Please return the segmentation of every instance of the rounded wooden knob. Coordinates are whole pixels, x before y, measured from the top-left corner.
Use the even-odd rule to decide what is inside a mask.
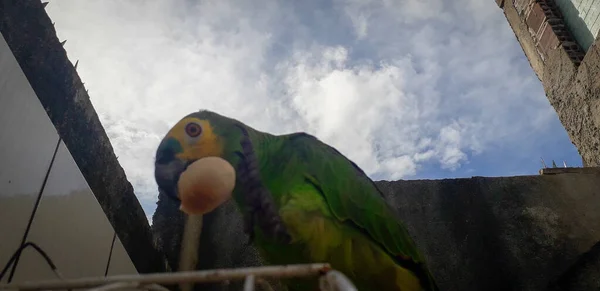
[[[179,198],[181,202],[180,210],[188,214],[205,214],[215,209],[229,199],[235,186],[235,170],[231,164],[225,160],[219,157],[207,157],[198,160],[188,166],[188,167],[180,176],[178,183]]]

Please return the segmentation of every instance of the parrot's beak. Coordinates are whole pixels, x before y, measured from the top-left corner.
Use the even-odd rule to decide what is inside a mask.
[[[180,176],[186,169],[190,162],[182,160],[177,158],[176,155],[182,151],[179,142],[172,138],[167,138],[161,142],[157,150],[155,160],[155,179],[160,191],[161,191],[169,197],[174,199],[180,201],[177,188],[178,181]]]

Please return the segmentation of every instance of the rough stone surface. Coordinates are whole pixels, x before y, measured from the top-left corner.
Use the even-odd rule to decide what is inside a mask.
[[[525,176],[519,177],[456,179],[433,181],[415,181],[379,182],[378,185],[400,212],[419,245],[423,248],[428,257],[435,276],[442,290],[543,290],[556,277],[562,274],[577,257],[600,239],[600,223],[595,222],[600,216],[595,210],[600,199],[596,175],[561,174],[552,176]]]
[[[377,184],[390,202],[399,212],[417,243],[423,250],[441,290],[543,290],[555,285],[557,278],[562,278],[561,284],[574,286],[582,280],[566,273],[569,268],[578,268],[578,257],[586,252],[600,240],[600,214],[597,210],[600,203],[599,173],[593,172],[586,174],[565,174],[493,178],[476,177],[467,179],[425,180],[388,182],[380,180]],[[248,237],[243,233],[241,218],[234,205],[230,202],[209,215],[205,221],[200,249],[199,268],[252,266],[260,265],[261,261],[254,248],[242,246]],[[164,251],[171,262],[177,261],[183,216],[177,212],[176,205],[161,197],[154,218],[154,231]],[[560,290],[595,290],[591,289],[567,289]],[[235,290],[231,289],[211,289],[216,290]]]
[[[102,126],[79,77],[60,42],[57,38],[55,29],[40,0],[0,0],[0,31],[7,42],[28,80],[77,164],[137,269],[141,273],[165,271],[164,259],[152,243],[152,233],[144,213],[122,168],[118,162],[108,138]]]
[[[600,53],[595,43],[588,52],[578,68],[571,66],[569,58],[564,51],[559,50],[553,51],[546,64],[544,75],[546,79],[543,84],[547,96],[558,115],[569,136],[579,151],[586,166],[600,166],[600,81]]]
[[[566,52],[559,50],[552,51],[548,58],[544,71],[544,89],[550,102],[555,109],[570,138],[576,146],[586,166],[600,166],[600,53],[597,43],[590,47],[586,55],[578,68],[574,67]]]
[[[573,266],[568,269],[563,275],[556,280],[556,284],[552,286],[549,290],[554,291],[581,290],[600,290],[600,270],[600,242],[594,245],[589,251],[580,256],[580,257]]]

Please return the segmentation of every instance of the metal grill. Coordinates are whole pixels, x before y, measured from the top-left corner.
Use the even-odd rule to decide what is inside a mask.
[[[331,269],[328,264],[300,264],[298,265],[274,266],[228,269],[217,269],[213,270],[131,275],[121,275],[102,277],[95,277],[34,282],[28,282],[4,284],[0,284],[0,290],[18,290],[25,291],[79,289],[87,289],[91,291],[109,291],[125,289],[131,290],[136,289],[155,291],[170,291],[162,285],[173,285],[185,283],[197,283],[218,282],[238,280],[245,280],[243,291],[253,291],[257,286],[261,286],[260,290],[269,291],[273,290],[263,278],[286,278],[318,276],[321,291],[358,291],[352,282],[341,272]]]

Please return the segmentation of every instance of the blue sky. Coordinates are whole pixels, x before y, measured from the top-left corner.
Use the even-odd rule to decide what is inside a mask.
[[[169,127],[186,114],[199,109],[209,109],[238,119],[260,130],[273,133],[308,132],[334,146],[358,164],[375,180],[524,175],[536,174],[541,166],[540,156],[550,165],[552,159],[579,167],[582,161],[545,96],[541,84],[533,72],[502,12],[492,0],[379,0],[281,1],[277,0],[253,1],[130,0],[80,1],[52,1],[46,8],[56,27],[59,38],[68,40],[65,47],[71,61],[79,60],[78,70],[123,167],[148,215],[153,213],[157,196],[152,167],[154,150]]]

